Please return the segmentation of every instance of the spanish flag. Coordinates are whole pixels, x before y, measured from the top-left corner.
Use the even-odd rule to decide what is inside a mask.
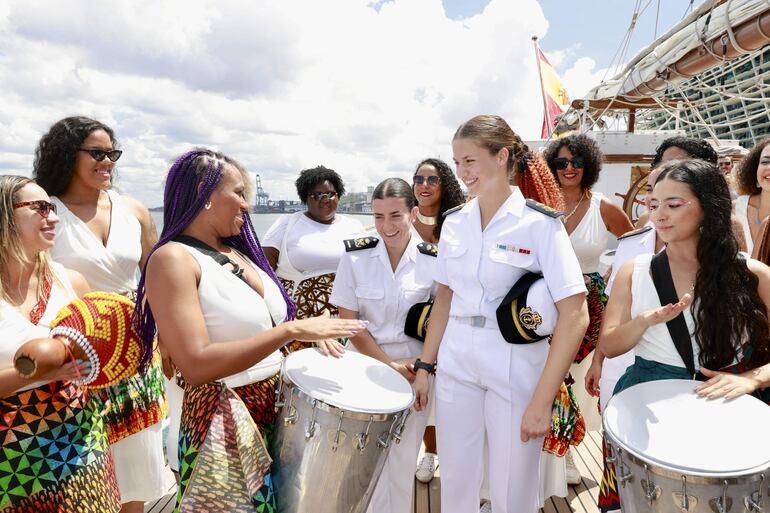
[[[542,87],[542,92],[544,99],[544,118],[541,133],[541,138],[547,138],[557,123],[557,117],[562,114],[563,108],[569,106],[569,98],[566,90],[563,86],[557,74],[540,48],[536,46],[538,65]]]

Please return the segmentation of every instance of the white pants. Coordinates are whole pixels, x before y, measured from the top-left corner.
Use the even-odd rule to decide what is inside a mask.
[[[417,412],[413,410],[407,420],[402,434],[400,443],[391,442],[386,461],[366,513],[410,513],[412,505],[415,467],[429,415],[428,411]],[[416,358],[420,355],[422,344],[416,341],[407,343],[381,344],[381,349],[392,359]]]
[[[613,391],[619,379],[630,365],[634,364],[635,355],[633,350],[613,358],[606,358],[603,363],[600,381],[600,403],[602,412],[604,411],[610,398],[612,397]]]
[[[494,513],[535,513],[538,509],[540,461],[543,437],[522,444],[520,437],[520,423],[544,367],[548,349],[547,341],[524,345],[508,344],[496,329],[474,328],[450,319],[439,351],[436,384],[436,411],[438,448],[441,455],[441,501],[443,513],[470,513],[478,510],[484,462],[484,437],[489,443],[490,497]]]

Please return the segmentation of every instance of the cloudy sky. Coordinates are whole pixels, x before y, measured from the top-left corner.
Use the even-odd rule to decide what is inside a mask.
[[[36,142],[52,123],[65,116],[79,114],[97,118],[114,128],[124,154],[119,163],[118,189],[152,206],[161,205],[164,176],[172,159],[195,144],[219,149],[244,163],[253,174],[259,173],[272,199],[294,198],[293,181],[300,169],[321,164],[337,169],[353,191],[389,176],[410,177],[418,160],[434,155],[451,161],[450,137],[459,123],[479,113],[500,113],[525,140],[537,138],[543,117],[531,37],[536,34],[574,99],[603,78],[629,23],[636,0],[490,0],[147,0],[90,2],[86,0],[0,1],[0,173],[29,174]],[[658,34],[679,21],[690,1],[663,0]],[[650,1],[645,25],[633,39],[627,59],[653,40],[656,2]]]

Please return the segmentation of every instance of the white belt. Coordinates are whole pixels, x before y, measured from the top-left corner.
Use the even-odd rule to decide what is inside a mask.
[[[469,325],[472,327],[498,330],[498,324],[496,319],[491,318],[483,316],[454,316],[454,315],[450,317],[457,322]]]

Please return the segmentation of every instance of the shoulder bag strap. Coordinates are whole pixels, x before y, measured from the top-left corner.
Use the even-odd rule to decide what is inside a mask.
[[[652,257],[650,268],[652,279],[662,306],[678,303],[679,299],[676,292],[666,251],[665,249]],[[689,374],[695,378],[697,374],[695,370],[691,338],[682,312],[677,317],[667,322],[667,327],[675,346],[687,369]]]

